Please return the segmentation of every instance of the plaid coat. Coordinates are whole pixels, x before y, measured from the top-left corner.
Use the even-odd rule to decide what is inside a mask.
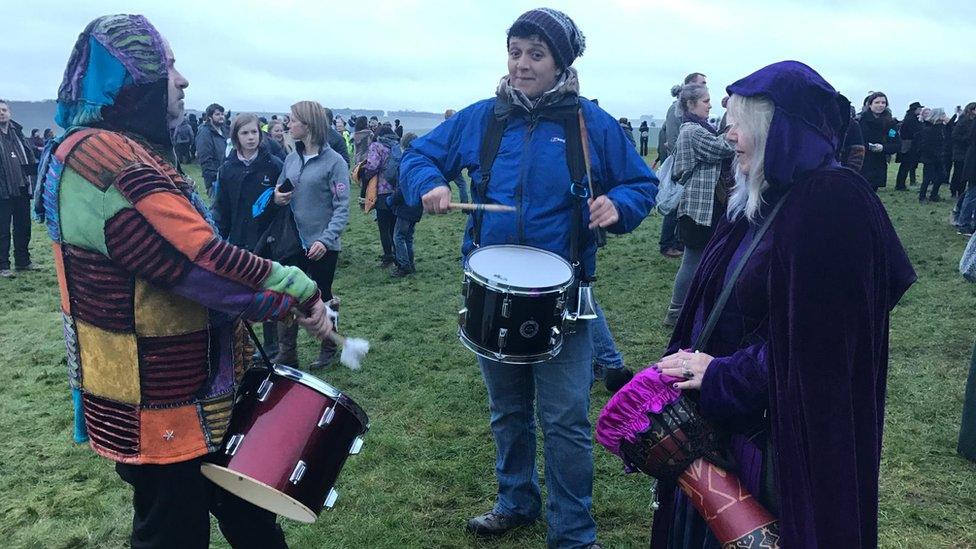
[[[704,226],[711,226],[714,204],[715,188],[721,174],[722,160],[732,157],[735,153],[734,148],[723,136],[715,135],[696,123],[688,122],[681,125],[677,141],[672,176],[683,183],[684,188],[677,212],[677,217],[688,216],[698,224]]]

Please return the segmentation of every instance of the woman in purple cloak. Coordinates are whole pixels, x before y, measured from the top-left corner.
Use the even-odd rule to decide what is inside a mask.
[[[656,366],[662,373],[686,379],[675,386],[698,398],[702,415],[731,436],[730,456],[743,483],[780,521],[783,548],[874,547],[877,543],[878,480],[888,355],[889,313],[917,277],[881,203],[864,177],[838,165],[835,159],[849,123],[849,102],[810,67],[792,60],[770,65],[729,86],[729,139],[736,148],[736,181],[727,211],[703,255],[664,359]],[[719,547],[700,515],[672,483],[659,486],[662,506],[654,518],[651,547],[694,548]],[[722,289],[762,223],[780,201],[781,207],[745,264],[714,330],[703,345],[689,352]]]

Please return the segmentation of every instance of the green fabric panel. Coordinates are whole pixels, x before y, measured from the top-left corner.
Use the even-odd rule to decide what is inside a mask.
[[[291,296],[297,299],[300,303],[306,301],[315,293],[317,286],[308,276],[297,267],[293,266],[283,266],[273,261],[271,272],[263,284],[264,288],[279,293],[283,293]]]
[[[113,185],[103,192],[72,169],[66,167],[62,173],[59,204],[62,238],[64,242],[107,255],[104,234],[104,223],[118,211],[132,206]]]

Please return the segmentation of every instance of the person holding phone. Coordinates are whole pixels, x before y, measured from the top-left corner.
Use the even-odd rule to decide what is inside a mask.
[[[327,142],[328,122],[324,108],[315,101],[300,101],[291,107],[289,130],[295,141],[295,150],[286,157],[274,194],[274,204],[278,207],[291,207],[302,248],[301,252],[283,261],[284,264],[297,266],[318,284],[324,301],[332,300],[332,286],[341,244],[341,235],[348,223],[349,181],[348,163]],[[279,350],[275,360],[279,364],[297,366],[297,325],[280,323],[278,327]],[[336,346],[332,341],[323,341],[317,358],[309,367],[314,369],[327,366],[335,356]]]

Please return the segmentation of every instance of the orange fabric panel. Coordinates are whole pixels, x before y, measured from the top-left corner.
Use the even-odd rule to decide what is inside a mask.
[[[185,197],[167,192],[157,192],[145,197],[135,205],[135,209],[146,218],[153,227],[161,236],[192,261],[196,259],[201,249],[216,236],[211,227],[201,216]]]
[[[117,176],[124,168],[133,164],[151,162],[150,157],[144,150],[133,141],[118,133],[107,131],[98,131],[90,135],[70,151],[67,158],[66,166],[76,171],[85,179],[97,185],[103,190],[111,186]]]
[[[52,242],[52,251],[60,293],[61,310],[67,315],[71,315],[70,301],[66,281],[64,264],[61,245],[56,242]]]
[[[174,408],[156,409],[144,408],[140,409],[140,462],[147,463],[162,464],[180,462],[207,453],[207,447],[204,437],[196,404]]]
[[[83,140],[95,133],[103,130],[92,128],[87,128],[73,133],[66,138],[64,140],[55,150],[54,157],[63,163],[66,157],[75,146]]]

